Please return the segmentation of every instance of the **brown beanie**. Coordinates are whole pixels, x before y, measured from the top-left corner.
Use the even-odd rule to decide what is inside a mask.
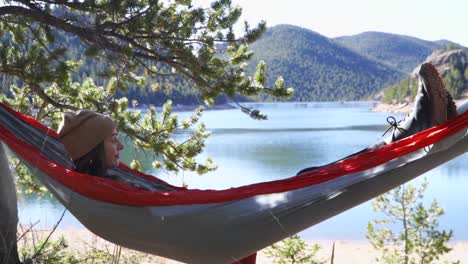
[[[93,149],[107,137],[112,135],[115,125],[113,121],[110,117],[88,110],[81,110],[73,114],[69,112],[64,113],[63,123],[59,126],[59,136],[72,159],[75,160],[83,156]]]

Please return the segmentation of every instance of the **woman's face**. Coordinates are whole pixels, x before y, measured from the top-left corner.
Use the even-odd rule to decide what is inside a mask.
[[[120,155],[120,151],[123,149],[123,145],[120,141],[118,137],[118,133],[116,129],[114,128],[112,135],[104,139],[105,162],[106,169],[107,168],[117,167],[119,164]]]

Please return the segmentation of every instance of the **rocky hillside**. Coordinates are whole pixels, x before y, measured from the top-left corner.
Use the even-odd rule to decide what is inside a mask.
[[[424,62],[429,62],[436,66],[444,80],[447,89],[454,98],[458,99],[468,97],[468,49],[459,49],[441,50],[435,51],[424,60]],[[383,101],[389,103],[397,103],[405,101],[412,101],[416,91],[416,80],[410,78],[406,78],[397,84],[389,87],[384,90],[384,94]]]
[[[426,62],[429,62],[435,65],[438,69],[441,75],[444,79],[446,86],[449,92],[456,98],[464,97],[468,96],[468,49],[455,49],[453,50],[441,51],[437,51],[430,55],[426,60]]]
[[[451,50],[438,50],[434,52],[426,58],[425,62],[428,62],[436,66],[442,76],[445,76],[455,69],[459,71],[464,72],[468,65],[468,49],[453,49]]]

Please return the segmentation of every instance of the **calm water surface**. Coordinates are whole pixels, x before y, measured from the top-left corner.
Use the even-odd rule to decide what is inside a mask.
[[[331,162],[348,155],[376,142],[387,127],[385,119],[389,115],[385,113],[374,113],[369,110],[373,103],[289,103],[275,104],[254,104],[270,117],[266,122],[253,120],[238,110],[227,110],[211,111],[204,113],[203,119],[212,135],[206,142],[206,148],[201,158],[212,157],[219,167],[217,171],[201,176],[190,173],[178,175],[169,175],[159,171],[152,171],[147,163],[148,172],[176,185],[187,183],[190,188],[209,189],[222,189],[260,182],[280,179],[292,176],[305,167],[321,165]],[[468,155],[465,154],[411,181],[415,185],[419,185],[425,176],[429,183],[424,203],[429,204],[435,197],[446,212],[440,219],[441,227],[454,230],[454,240],[468,240],[468,212],[468,200],[463,194],[468,191]],[[300,233],[305,239],[365,240],[366,226],[369,220],[381,216],[371,210],[371,202],[367,202],[310,228]],[[38,227],[48,228],[58,220],[63,210],[63,206],[54,200],[34,198],[22,198],[20,204],[20,220],[24,224],[39,222]],[[81,227],[81,224],[68,212],[59,227]],[[134,158],[136,154],[128,148],[123,154],[125,163]],[[146,154],[139,154],[140,158],[147,159]],[[180,113],[181,119],[189,113]]]

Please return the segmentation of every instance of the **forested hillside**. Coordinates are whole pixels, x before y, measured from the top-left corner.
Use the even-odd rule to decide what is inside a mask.
[[[335,38],[334,41],[359,53],[377,61],[384,63],[394,68],[409,74],[415,67],[423,61],[434,51],[440,49],[444,49],[448,46],[456,46],[456,44],[447,40],[433,41],[428,41],[409,36],[385,33],[381,32],[366,32],[351,36],[344,36]]]
[[[144,74],[145,70],[141,69],[140,73],[143,77],[139,85],[129,84],[124,91],[118,91],[117,96],[126,96],[131,100],[135,99],[141,104],[149,104],[162,105],[167,99],[171,99],[175,103],[188,105],[200,103],[198,93],[187,80],[176,75],[160,77],[154,77],[150,78]],[[63,42],[68,48],[69,55],[71,59],[80,60],[83,62],[79,68],[77,73],[75,79],[83,80],[87,77],[91,77],[97,84],[103,85],[100,75],[105,74],[108,66],[104,63],[86,56],[86,53],[89,52],[86,47],[80,44],[80,42],[73,38],[64,36],[58,36],[63,38]],[[159,72],[166,74],[170,74],[172,70],[162,65],[155,65]]]
[[[145,70],[141,69],[140,73],[143,78],[137,78],[139,85],[132,84],[123,80],[124,89],[117,92],[117,97],[126,96],[131,100],[135,99],[141,104],[149,104],[162,105],[169,97],[176,104],[181,104],[188,105],[200,103],[198,93],[187,80],[176,75],[150,78],[144,74]],[[73,61],[79,61],[79,66],[72,76],[73,81],[77,82],[81,82],[90,77],[95,84],[105,86],[103,75],[110,75],[110,69],[108,65],[100,60],[90,56],[95,51],[82,44],[77,38],[66,34],[54,32],[53,37],[58,40],[55,45],[59,47],[66,47],[67,50],[66,57]],[[5,92],[11,84],[15,84],[15,80],[9,79],[5,76],[0,76],[0,83],[3,85],[0,91]],[[161,65],[154,65],[161,74],[172,74],[171,69]],[[2,36],[2,41],[6,41],[12,36],[7,33]]]
[[[385,87],[397,83],[417,65],[436,49],[457,46],[452,42],[445,40],[431,42],[407,36],[375,32],[368,32],[356,35],[330,39],[310,30],[290,25],[280,25],[268,29],[264,35],[249,47],[255,52],[248,67],[248,71],[251,75],[260,59],[266,61],[268,82],[272,84],[274,78],[279,75],[284,77],[286,85],[294,87],[295,92],[290,101],[329,101],[366,99],[380,91]],[[201,103],[197,92],[188,81],[175,75],[170,77],[147,79],[142,68],[143,77],[140,81],[141,86],[129,85],[126,90],[120,91],[118,95],[125,95],[131,100],[135,99],[141,104],[153,104],[160,105],[169,98],[176,104],[192,105]],[[91,59],[85,55],[94,52],[79,44],[77,40],[67,36],[57,35],[60,45],[68,47],[68,58],[83,61],[73,77],[75,81],[82,81],[89,76],[98,84],[103,85],[101,75],[106,73],[108,66],[98,60]],[[409,95],[402,88],[386,90],[386,98],[403,98]],[[0,76],[3,89],[15,81],[5,79]],[[155,65],[161,73],[171,73],[171,70],[159,65]],[[239,100],[272,100],[269,98],[239,98]],[[221,96],[216,103],[224,103],[227,99]],[[454,77],[446,80],[450,84],[456,82]],[[465,72],[453,73],[455,75],[465,76]],[[450,86],[456,87],[461,86],[459,82]],[[6,33],[2,38],[9,37]]]
[[[252,68],[259,60],[263,60],[267,63],[270,83],[273,76],[281,75],[285,78],[287,85],[295,87],[295,93],[291,101],[323,101],[346,100],[356,100],[368,97],[383,87],[396,82],[401,78],[401,74],[392,68],[372,60],[352,51],[317,33],[300,27],[288,25],[279,25],[269,29],[262,38],[255,42],[251,47],[255,53],[252,59]]]

